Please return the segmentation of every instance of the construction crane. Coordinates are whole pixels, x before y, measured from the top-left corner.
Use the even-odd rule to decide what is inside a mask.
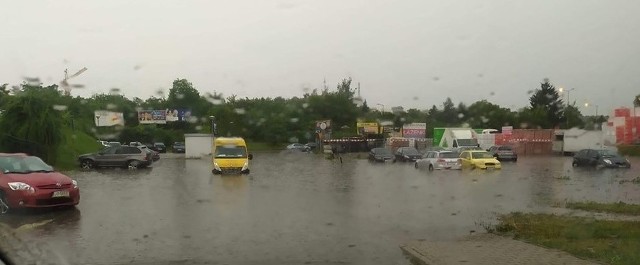
[[[60,83],[61,86],[66,96],[70,96],[71,90],[72,88],[81,87],[83,86],[79,85],[70,85],[68,82],[69,79],[74,78],[80,75],[86,71],[87,70],[89,70],[85,67],[84,67],[78,71],[74,74],[69,76],[68,73],[68,69],[64,69],[64,78]]]

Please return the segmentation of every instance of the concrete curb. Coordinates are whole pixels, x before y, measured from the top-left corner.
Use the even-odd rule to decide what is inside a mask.
[[[465,237],[454,241],[433,242],[423,241],[417,241],[408,243],[400,247],[402,251],[409,259],[412,264],[423,265],[458,264],[497,265],[526,264],[569,265],[569,264],[582,265],[601,264],[595,262],[581,259],[561,251],[542,247],[509,238],[496,235],[484,233]]]

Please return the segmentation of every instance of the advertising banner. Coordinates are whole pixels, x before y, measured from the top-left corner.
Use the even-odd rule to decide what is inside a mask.
[[[189,120],[188,119],[191,115],[191,111],[186,109],[166,109],[165,112],[165,116],[166,122],[185,121]]]
[[[356,124],[358,136],[359,135],[372,134],[379,134],[380,132],[380,128],[378,123],[375,122],[371,123],[359,122]]]
[[[165,110],[144,110],[138,112],[138,120],[140,124],[166,124],[166,115],[167,111]]]
[[[98,127],[107,127],[114,126],[118,125],[123,126],[125,125],[123,115],[124,114],[120,112],[104,111],[100,110],[94,112],[95,124]]]
[[[413,123],[409,124],[405,124],[402,129],[402,133],[403,137],[408,138],[426,138],[426,123]]]
[[[511,135],[513,131],[513,126],[503,126],[502,129],[502,134],[505,135]]]

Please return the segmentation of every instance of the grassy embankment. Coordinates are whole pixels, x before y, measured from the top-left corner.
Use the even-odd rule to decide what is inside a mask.
[[[498,218],[499,224],[486,228],[491,232],[506,236],[512,236],[516,239],[550,248],[562,250],[582,258],[595,260],[610,264],[640,264],[640,222],[634,221],[608,220],[596,220],[592,218],[551,215],[553,214],[511,213]],[[567,203],[568,208],[590,211],[632,215],[640,215],[640,205],[620,203],[604,204],[592,202],[584,203]]]
[[[63,133],[64,137],[64,141],[58,149],[57,154],[57,160],[55,165],[54,165],[57,170],[69,170],[77,168],[77,157],[82,154],[95,152],[101,149],[101,145],[97,143],[95,138],[81,131],[73,131],[70,129],[64,129]]]

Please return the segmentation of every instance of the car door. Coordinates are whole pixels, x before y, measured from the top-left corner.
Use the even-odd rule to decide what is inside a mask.
[[[110,162],[110,166],[118,166],[118,167],[126,165],[127,161],[129,155],[132,154],[132,150],[134,150],[137,152],[141,151],[138,148],[134,147],[124,146],[122,146],[117,149],[115,153],[111,158]]]
[[[597,165],[598,159],[598,152],[595,150],[592,149],[588,150],[587,156],[585,160],[586,160],[586,164],[589,165],[593,166]]]
[[[470,165],[470,153],[467,151],[465,151],[461,153],[460,157],[462,166],[465,167],[469,167]]]
[[[580,150],[575,156],[575,161],[579,167],[585,165],[585,160],[587,156],[587,150]]]
[[[115,153],[118,148],[119,147],[113,146],[108,148],[104,149],[97,153],[96,157],[95,155],[95,160],[96,166],[100,167],[105,166],[110,166],[110,162]]]

